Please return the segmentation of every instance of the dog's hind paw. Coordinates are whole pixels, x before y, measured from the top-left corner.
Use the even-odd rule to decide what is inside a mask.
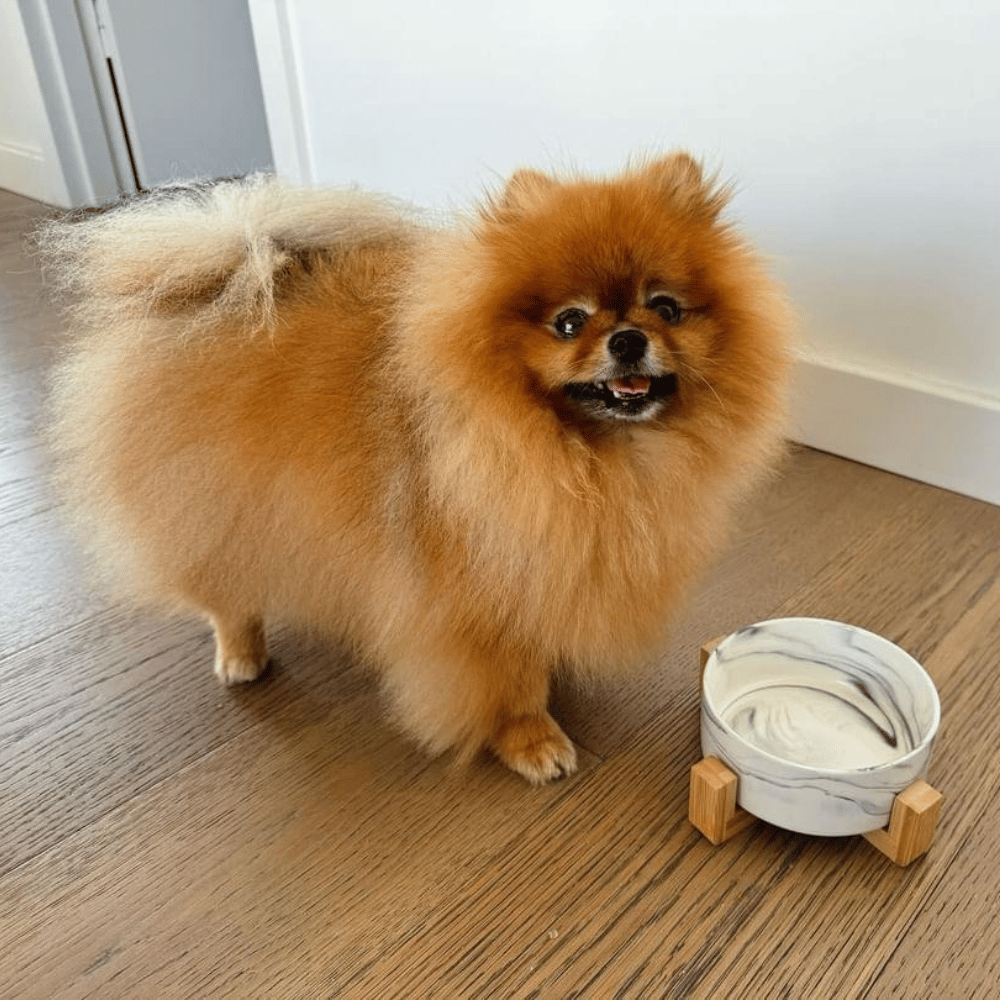
[[[503,763],[533,784],[540,785],[573,774],[577,768],[577,756],[575,747],[547,712],[538,715],[520,716],[504,723],[491,740],[490,746]]]

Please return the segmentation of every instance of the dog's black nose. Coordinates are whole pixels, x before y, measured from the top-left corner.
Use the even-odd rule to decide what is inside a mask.
[[[639,360],[645,355],[648,342],[646,336],[638,330],[625,330],[615,333],[610,339],[608,345],[609,353],[622,363],[631,363]]]

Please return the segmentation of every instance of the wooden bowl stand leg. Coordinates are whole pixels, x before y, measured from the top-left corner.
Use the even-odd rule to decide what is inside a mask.
[[[881,829],[864,833],[865,839],[899,866],[906,866],[925,853],[932,844],[943,801],[942,794],[922,780],[917,780],[896,796],[892,807],[889,826],[885,829]]]
[[[698,763],[691,769],[689,803],[689,821],[698,829],[716,846],[756,823],[756,817],[736,805],[738,776],[716,757],[708,756]]]
[[[757,822],[756,818],[737,805],[738,776],[716,757],[709,756],[694,765],[691,771],[689,799],[689,820],[713,845],[719,845]],[[895,797],[888,827],[863,834],[864,838],[896,864],[905,867],[925,853],[931,846],[944,797],[923,780],[917,780]],[[702,647],[701,664],[703,669],[709,655],[720,640],[716,640]]]

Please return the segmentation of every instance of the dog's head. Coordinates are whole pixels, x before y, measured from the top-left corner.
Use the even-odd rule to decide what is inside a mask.
[[[502,193],[485,207],[474,235],[488,263],[490,292],[480,301],[483,342],[497,371],[518,375],[526,390],[571,422],[584,426],[633,425],[662,426],[722,408],[730,418],[750,416],[759,406],[770,407],[785,373],[786,308],[749,248],[719,216],[728,194],[706,178],[691,157],[679,152],[607,180],[558,180],[532,170],[515,173]]]

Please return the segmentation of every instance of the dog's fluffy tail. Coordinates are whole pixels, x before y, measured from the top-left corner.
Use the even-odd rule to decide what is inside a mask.
[[[174,333],[207,328],[220,321],[239,322],[248,332],[274,328],[276,287],[297,264],[308,264],[312,254],[374,240],[411,240],[418,230],[415,211],[394,201],[353,190],[327,190],[293,187],[268,174],[260,174],[237,180],[181,183],[159,188],[104,210],[84,210],[46,224],[37,237],[47,275],[67,298],[78,331],[145,319],[164,320]]]

